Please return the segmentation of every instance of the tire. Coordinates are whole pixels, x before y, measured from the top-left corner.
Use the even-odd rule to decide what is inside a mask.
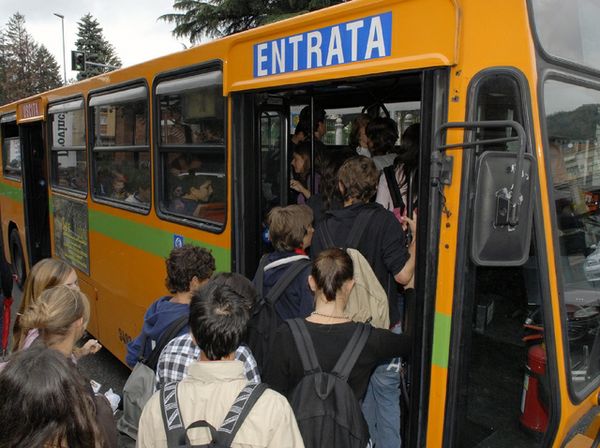
[[[25,282],[26,275],[26,271],[24,255],[21,242],[17,229],[13,229],[10,233],[9,239],[11,259],[12,265],[12,271],[17,277],[16,283],[19,288],[22,289]]]

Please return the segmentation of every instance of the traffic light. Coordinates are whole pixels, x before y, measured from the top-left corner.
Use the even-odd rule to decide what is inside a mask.
[[[85,71],[86,60],[85,53],[81,51],[71,51],[72,66],[72,70],[75,71]]]

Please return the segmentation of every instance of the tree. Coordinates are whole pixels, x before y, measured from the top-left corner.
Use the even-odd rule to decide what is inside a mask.
[[[114,47],[103,37],[103,30],[96,19],[89,13],[82,17],[80,22],[78,22],[78,30],[77,34],[78,38],[75,44],[77,50],[82,51],[86,54],[86,62],[110,65],[114,67],[121,67],[121,62]],[[78,73],[77,79],[81,80],[114,70],[114,68],[102,67],[86,64],[86,69]]]
[[[0,31],[0,104],[2,104],[30,96],[61,85],[60,69],[55,59],[44,46],[39,46],[25,28],[25,17],[18,12],[10,17],[5,30]]]
[[[204,36],[213,37],[219,37],[235,33],[292,16],[343,2],[345,0],[273,0],[266,2],[254,0],[174,0],[173,8],[179,12],[162,15],[159,19],[175,24],[172,34],[177,37],[187,38],[193,43],[199,42]]]
[[[47,49],[44,45],[41,45],[35,55],[33,63],[33,88],[36,93],[45,91],[56,88],[62,85],[62,82],[60,74],[60,67],[55,58]]]

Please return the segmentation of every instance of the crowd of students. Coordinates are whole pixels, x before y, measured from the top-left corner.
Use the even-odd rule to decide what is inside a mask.
[[[400,447],[400,358],[410,354],[410,338],[401,331],[403,296],[412,290],[415,265],[416,220],[406,216],[416,205],[416,198],[407,186],[417,167],[418,127],[409,128],[405,134],[403,155],[378,159],[391,168],[387,176],[378,168],[376,158],[387,154],[398,138],[395,124],[388,119],[359,117],[355,138],[356,154],[320,158],[318,180],[310,182],[310,161],[299,134],[313,128],[316,137],[322,136],[324,115],[316,113],[314,125],[300,125],[294,152],[293,168],[302,180],[292,179],[291,188],[299,192],[297,204],[271,209],[267,221],[272,251],[263,257],[252,282],[239,274],[215,272],[215,261],[208,249],[187,245],[172,250],[166,261],[168,295],[160,297],[147,309],[141,333],[128,345],[126,361],[131,368],[149,358],[157,346],[163,347],[155,367],[155,392],[142,409],[137,435],[137,447],[162,447],[218,441],[237,447],[367,446],[366,442],[379,448]],[[0,405],[0,418],[6,423],[0,433],[0,446],[55,446],[116,447],[116,429],[110,408],[104,397],[95,395],[76,367],[77,359],[102,348],[94,339],[76,348],[89,320],[89,302],[79,290],[75,272],[62,261],[48,259],[36,264],[28,278],[15,332],[14,355],[0,367],[0,396],[22,397],[20,401],[4,400]],[[329,426],[318,423],[322,417],[300,415],[303,379],[317,371],[348,384],[348,392],[336,384],[334,391],[359,409],[358,433],[347,436],[364,445],[352,445]],[[359,319],[348,310],[356,292],[361,259],[373,270],[371,282],[379,284],[384,292],[385,324],[371,329],[371,318]],[[400,205],[392,197],[392,190],[399,191]],[[368,292],[357,300],[370,300]],[[345,363],[343,376],[337,371]]]

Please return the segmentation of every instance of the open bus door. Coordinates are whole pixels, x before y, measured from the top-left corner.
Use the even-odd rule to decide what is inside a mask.
[[[27,229],[26,243],[29,268],[42,259],[50,256],[50,236],[46,162],[44,146],[44,128],[42,120],[31,123],[21,124],[19,130],[23,163],[23,179],[25,224]],[[23,272],[18,275],[20,279],[24,277]]]

